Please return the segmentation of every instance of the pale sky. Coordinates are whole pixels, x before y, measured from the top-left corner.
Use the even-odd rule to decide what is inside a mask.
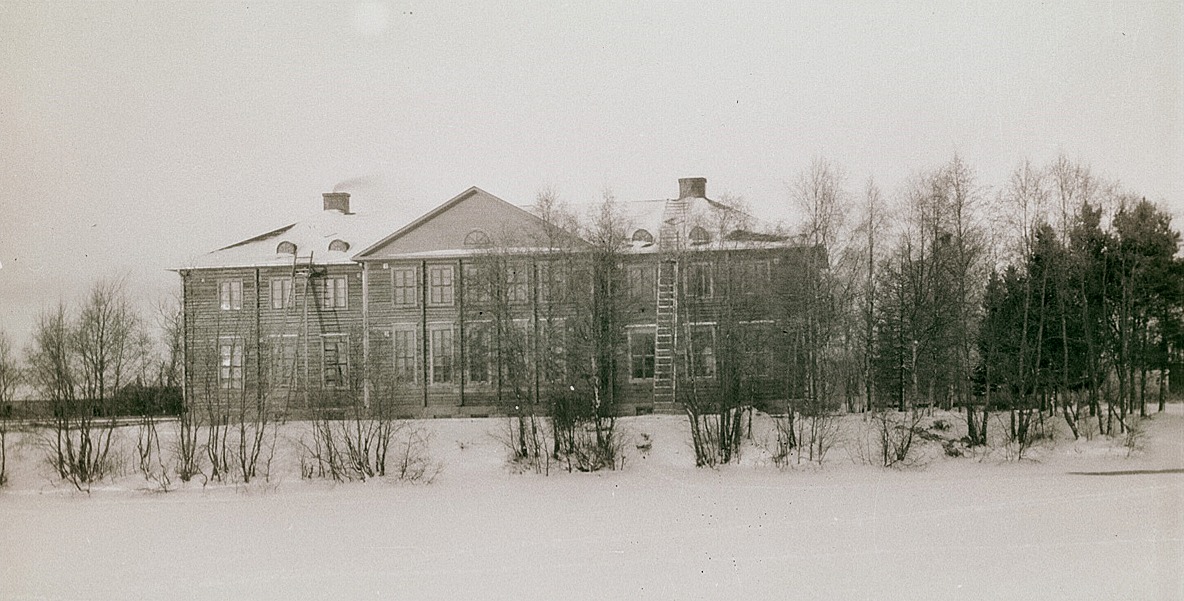
[[[0,1],[0,326],[23,347],[38,311],[61,300],[72,302],[98,277],[122,273],[145,304],[179,287],[179,277],[165,270],[199,254],[320,211],[320,194],[349,179],[355,209],[391,213],[393,231],[399,223],[475,185],[514,203],[529,203],[543,186],[576,203],[596,200],[607,187],[623,200],[676,196],[678,177],[706,176],[709,196],[741,195],[766,218],[792,220],[787,185],[818,156],[844,168],[856,193],[870,175],[891,195],[910,173],[939,165],[960,152],[986,186],[999,188],[1011,168],[1025,157],[1042,164],[1061,153],[1174,210],[1178,229],[1184,221],[1184,51],[1182,5],[1175,2],[754,3],[442,2],[338,3],[17,3]]]

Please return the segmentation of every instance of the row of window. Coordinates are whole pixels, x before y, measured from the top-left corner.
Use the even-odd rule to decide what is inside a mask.
[[[333,276],[313,281],[314,293],[322,309],[348,309],[348,284],[346,276]],[[219,308],[224,311],[239,310],[243,309],[243,283],[241,279],[221,280],[218,285],[219,295]],[[270,278],[269,283],[269,304],[272,309],[283,309],[291,307],[293,302],[293,278]]]
[[[495,280],[478,265],[464,265],[467,297],[474,302],[487,302],[492,298],[494,289],[504,294],[504,298],[510,303],[523,304],[530,302],[529,266],[524,264],[509,264]],[[452,306],[455,300],[455,288],[454,267],[450,265],[428,265],[428,304],[432,306]],[[392,301],[395,306],[418,306],[420,297],[419,288],[420,282],[418,268],[413,266],[392,268]],[[539,285],[539,302],[546,302],[565,285],[564,278],[558,270],[551,270],[549,265],[536,265]]]
[[[530,302],[528,267],[511,265],[505,270],[504,281],[493,282],[483,275],[478,266],[465,265],[468,292],[476,303],[488,301],[495,286],[501,287],[508,302],[522,304]],[[455,299],[454,267],[450,265],[428,266],[428,305],[433,306],[453,306]],[[392,300],[395,306],[418,306],[420,297],[418,267],[395,267],[391,270]],[[313,281],[313,287],[322,309],[348,309],[348,284],[346,276],[333,276]],[[708,298],[715,295],[712,263],[689,263],[685,269],[685,291],[688,296]],[[631,296],[641,299],[653,297],[656,289],[656,269],[654,265],[628,265],[626,273],[627,287]],[[764,261],[749,261],[733,266],[739,270],[738,279],[746,293],[753,293],[766,286],[769,280],[769,264]],[[285,309],[292,305],[294,279],[285,277],[269,279],[269,304],[272,309]],[[219,281],[219,305],[222,310],[242,310],[243,294],[242,279]],[[552,271],[548,265],[537,265],[538,273],[540,302],[547,302],[554,291],[560,291],[566,284],[560,270]]]
[[[532,332],[529,320],[519,320],[514,323],[515,331],[495,345],[491,322],[466,323],[464,366],[466,380],[475,385],[489,384],[495,377],[496,362],[494,354],[498,348],[507,359],[502,366],[504,370],[526,369],[526,357],[531,356]],[[432,385],[454,384],[458,376],[456,366],[455,328],[453,324],[428,324],[426,378]],[[416,384],[422,379],[419,361],[419,328],[413,324],[396,325],[389,331],[392,375],[395,382]],[[688,341],[685,356],[687,374],[699,378],[713,378],[716,374],[716,326],[712,324],[692,324],[687,330]],[[344,388],[349,386],[350,342],[348,335],[327,333],[321,337],[321,382],[327,388]],[[656,328],[652,326],[635,326],[628,329],[628,362],[631,380],[654,379],[656,364]],[[268,338],[267,357],[268,375],[273,386],[285,386],[293,383],[297,364],[297,336],[279,335]],[[751,375],[768,376],[772,361],[770,346],[766,340],[768,324],[763,321],[743,325],[748,338],[742,348],[742,363]],[[240,389],[243,385],[243,343],[240,337],[219,338],[221,388]],[[537,353],[551,377],[560,376],[564,370],[564,320],[557,320],[549,330],[549,345],[546,353]]]
[[[328,334],[321,337],[320,352],[321,361],[320,368],[322,383],[326,388],[345,388],[349,386],[350,347],[348,334]],[[270,385],[280,387],[294,385],[298,356],[296,335],[275,335],[267,339],[266,357],[267,375]],[[218,339],[220,360],[219,371],[219,386],[224,389],[239,389],[243,388],[244,344],[242,337],[222,337]]]

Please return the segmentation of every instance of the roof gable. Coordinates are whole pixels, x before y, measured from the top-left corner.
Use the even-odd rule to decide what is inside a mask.
[[[477,187],[471,187],[354,256],[356,260],[383,259],[410,255],[439,254],[465,254],[477,250],[464,245],[466,238],[471,240],[480,236],[469,237],[475,231],[483,232],[494,246],[513,248],[539,247],[546,244],[548,225],[542,219]]]

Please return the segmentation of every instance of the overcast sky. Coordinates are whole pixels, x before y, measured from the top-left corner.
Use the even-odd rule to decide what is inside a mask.
[[[547,185],[569,201],[593,201],[607,188],[623,199],[674,197],[679,177],[706,176],[709,195],[739,194],[770,219],[791,219],[786,185],[817,156],[844,167],[855,190],[871,175],[891,194],[910,173],[941,164],[958,151],[977,171],[982,184],[996,188],[1025,156],[1043,164],[1061,152],[1184,216],[1183,14],[1179,2],[1011,3],[668,3],[342,3],[310,5],[248,3],[0,3],[0,326],[23,346],[39,309],[60,299],[73,303],[95,278],[121,273],[145,302],[179,288],[178,276],[165,270],[193,256],[320,211],[320,194],[349,179],[355,209],[390,213],[397,224],[475,184],[511,202],[526,203]]]

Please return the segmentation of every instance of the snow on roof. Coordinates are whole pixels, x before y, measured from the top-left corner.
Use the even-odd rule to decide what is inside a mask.
[[[354,255],[404,224],[406,220],[394,219],[388,216],[367,212],[344,213],[337,210],[324,210],[304,220],[199,256],[178,269],[200,269],[245,267],[292,266],[294,256],[288,252],[280,252],[277,247],[284,242],[294,244],[299,261],[306,262],[311,254],[314,263],[319,265],[350,264]],[[336,244],[331,251],[330,244],[340,239],[345,245]]]
[[[788,239],[778,234],[775,226],[740,210],[704,197],[690,197],[682,199],[665,199],[626,201],[617,201],[617,207],[627,224],[626,236],[631,239],[638,230],[646,230],[652,237],[654,243],[632,242],[632,252],[647,253],[659,252],[663,228],[675,228],[684,239],[693,227],[700,226],[709,231],[712,243],[704,248],[721,248],[727,237],[727,248],[763,248],[785,244]],[[593,219],[600,204],[580,204],[572,208],[585,224]]]

